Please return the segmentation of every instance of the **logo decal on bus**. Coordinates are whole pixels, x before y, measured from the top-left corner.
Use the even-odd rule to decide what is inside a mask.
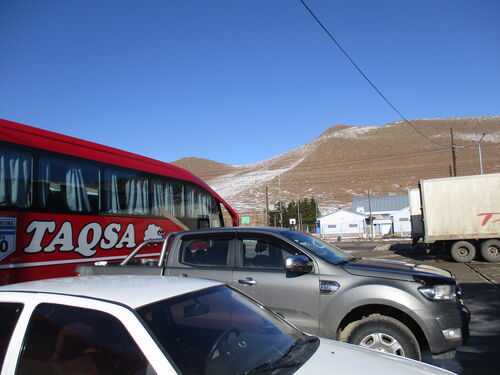
[[[33,233],[31,241],[24,249],[25,253],[54,252],[58,247],[60,252],[75,252],[85,257],[92,257],[96,252],[95,246],[99,246],[103,250],[126,248],[136,248],[134,224],[129,223],[122,233],[122,225],[118,223],[110,223],[103,229],[99,223],[95,222],[89,223],[83,227],[77,235],[73,236],[73,228],[71,222],[65,221],[58,229],[56,221],[32,221],[26,228],[26,233]],[[46,238],[51,238],[47,246],[42,245]]]
[[[15,249],[16,229],[17,223],[16,218],[10,217],[2,217],[0,220],[0,260],[6,257],[12,253]]]
[[[144,233],[144,241],[151,240],[155,240],[162,239],[164,235],[164,233],[161,227],[155,224],[149,224],[145,232]]]

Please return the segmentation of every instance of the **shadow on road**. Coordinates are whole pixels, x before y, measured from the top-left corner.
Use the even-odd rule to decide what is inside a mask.
[[[482,283],[461,283],[462,286],[465,302],[471,312],[470,331],[470,337],[466,345],[458,349],[456,358],[448,363],[451,368],[447,367],[447,360],[437,361],[436,365],[447,368],[458,373],[467,375],[480,374],[488,375],[499,374],[500,368],[500,290],[490,284]],[[452,366],[456,361],[460,365],[461,369]]]
[[[430,252],[421,245],[420,244],[414,245],[410,243],[396,243],[388,245],[388,251],[398,255],[418,261],[440,260],[447,261],[452,261],[450,256],[444,252]]]
[[[468,342],[458,349],[454,359],[433,359],[429,353],[424,353],[423,361],[454,372],[461,375],[500,375],[500,286],[498,282],[500,273],[500,264],[481,261],[474,262],[469,265],[453,262],[449,255],[441,253],[428,253],[421,245],[414,246],[410,243],[381,243],[365,244],[337,244],[342,248],[355,252],[355,256],[401,260],[430,265],[448,270],[455,274],[461,285],[465,302],[471,312],[470,335]]]

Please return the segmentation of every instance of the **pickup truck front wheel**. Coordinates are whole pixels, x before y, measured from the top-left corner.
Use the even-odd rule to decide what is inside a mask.
[[[418,360],[421,360],[421,354],[419,345],[415,337],[407,327],[397,320],[389,317],[378,315],[371,315],[361,320],[352,330],[347,338],[347,342],[365,347],[379,351],[393,354]]]

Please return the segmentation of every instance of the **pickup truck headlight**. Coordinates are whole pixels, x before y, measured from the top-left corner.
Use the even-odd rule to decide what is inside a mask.
[[[431,286],[424,286],[419,288],[419,290],[427,299],[432,300],[456,300],[455,285],[433,285]]]

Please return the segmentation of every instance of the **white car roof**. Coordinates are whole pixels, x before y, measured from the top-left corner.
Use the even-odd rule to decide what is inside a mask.
[[[81,296],[117,302],[135,308],[160,300],[217,285],[222,285],[222,283],[209,280],[170,276],[104,275],[98,276],[85,276],[49,279],[1,286],[0,292],[22,292],[59,294]]]

